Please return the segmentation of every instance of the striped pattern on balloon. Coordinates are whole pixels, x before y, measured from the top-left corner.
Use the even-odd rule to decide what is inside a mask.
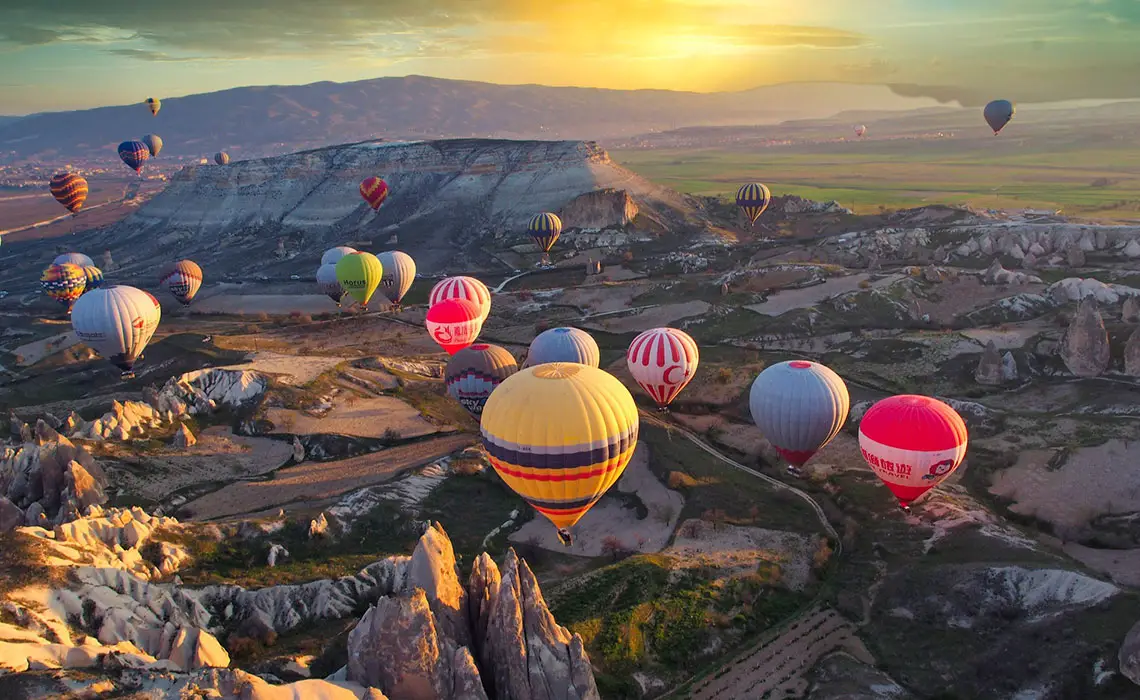
[[[88,182],[79,174],[72,172],[62,172],[54,175],[50,180],[49,187],[54,198],[72,213],[78,213],[84,204],[89,192]]]
[[[141,171],[144,164],[150,155],[149,148],[141,141],[134,140],[122,142],[118,147],[117,151],[120,158],[126,165],[134,170],[141,175]]]
[[[451,356],[475,342],[482,328],[482,320],[479,315],[479,310],[474,303],[464,299],[447,299],[431,306],[425,318],[425,326],[432,339]]]
[[[657,404],[663,411],[693,378],[699,363],[699,350],[695,341],[686,333],[677,329],[664,327],[647,330],[637,336],[627,350],[627,366],[633,378]]]
[[[764,212],[770,203],[771,197],[769,189],[761,183],[748,183],[739,188],[736,197],[736,204],[743,210],[751,225],[754,225],[759,216]]]
[[[450,299],[464,299],[475,303],[479,309],[481,318],[484,322],[489,315],[491,308],[491,294],[486,285],[476,278],[465,276],[456,276],[443,279],[434,286],[429,295],[429,306],[433,306],[442,301]]]

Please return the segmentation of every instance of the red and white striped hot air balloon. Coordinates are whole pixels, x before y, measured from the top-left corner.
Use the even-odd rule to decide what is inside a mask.
[[[479,316],[479,308],[473,303],[465,299],[448,299],[430,306],[425,319],[425,325],[430,335],[449,355],[453,355],[475,342],[482,328],[482,320]]]
[[[966,454],[968,434],[964,421],[952,407],[934,398],[917,395],[898,395],[879,401],[870,408],[860,422],[859,441],[862,454],[870,467],[896,497],[904,510],[909,510],[909,504],[948,478],[961,464]]]
[[[443,279],[434,286],[429,295],[429,307],[447,299],[463,299],[473,302],[480,311],[480,320],[485,321],[489,314],[491,306],[491,299],[490,292],[486,285],[476,278],[464,276],[456,276]]]
[[[634,379],[657,403],[659,408],[663,410],[668,406],[692,379],[699,364],[699,350],[694,340],[684,332],[674,328],[660,327],[643,332],[633,340],[627,352],[627,365]]]

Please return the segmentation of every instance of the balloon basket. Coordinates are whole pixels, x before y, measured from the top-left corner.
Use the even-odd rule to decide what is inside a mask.
[[[125,381],[126,380],[134,379],[136,375],[133,371],[125,371],[121,373],[120,379]]]
[[[797,478],[802,478],[803,474],[801,469],[793,465],[786,465],[786,471],[788,474]]]
[[[657,412],[662,415],[669,415],[670,411],[668,406],[660,406],[657,408]]]
[[[573,545],[572,537],[568,530],[564,529],[557,529],[557,535],[560,541],[564,546],[569,547]]]
[[[899,507],[902,512],[908,515],[912,513],[910,506],[900,502]]]

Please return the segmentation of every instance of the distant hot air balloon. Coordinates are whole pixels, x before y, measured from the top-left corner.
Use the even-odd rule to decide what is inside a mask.
[[[639,428],[638,410],[630,393],[617,379],[600,369],[575,363],[549,363],[522,370],[503,381],[489,397],[481,415],[482,439],[493,467],[507,485],[556,526],[562,543],[571,545],[569,529],[618,481],[636,448]]]
[[[71,252],[58,255],[51,263],[55,265],[70,264],[82,267],[87,266],[94,266],[93,260],[84,254],[74,252]]]
[[[858,137],[863,137],[867,130],[867,127],[864,125],[857,125],[854,130]]]
[[[342,288],[366,309],[369,301],[381,282],[383,271],[382,265],[375,255],[365,252],[354,252],[341,257],[337,262],[335,268],[338,280]]]
[[[983,112],[984,119],[993,130],[996,136],[1002,129],[1013,117],[1015,113],[1015,106],[1010,102],[1006,100],[994,100],[986,105]]]
[[[548,253],[560,236],[563,227],[561,219],[555,214],[548,212],[536,214],[530,221],[528,227],[528,233],[535,241],[544,254]]]
[[[159,302],[149,293],[130,286],[112,285],[85,295],[76,303],[71,320],[76,336],[121,370],[123,379],[134,378],[133,366],[151,339],[160,321],[161,309]]]
[[[214,160],[217,165],[222,166],[226,165],[230,162],[230,158],[228,154],[224,151],[220,151],[214,155]]]
[[[751,387],[749,403],[753,419],[773,448],[796,469],[803,466],[814,454],[832,440],[846,422],[850,404],[849,394],[845,383],[835,372],[823,365],[813,362],[795,360],[771,365],[759,374]]]
[[[94,266],[81,266],[85,276],[85,283],[84,294],[101,287],[104,280],[104,276],[101,270]]]
[[[148,97],[144,102],[148,107],[153,116],[156,116],[161,107],[161,102],[158,98]]]
[[[81,266],[66,263],[64,264],[53,264],[45,269],[41,277],[41,285],[47,295],[64,306],[70,315],[74,304],[84,292],[87,278]]]
[[[486,285],[474,277],[459,276],[444,278],[434,286],[429,295],[429,305],[434,305],[444,300],[451,299],[466,299],[476,304],[480,310],[480,318],[484,322],[489,315],[491,307],[491,299],[490,292]]]
[[[459,402],[476,420],[481,416],[485,403],[497,386],[504,380],[518,371],[516,360],[510,352],[500,346],[482,343],[476,343],[459,351],[450,358],[445,369],[445,383],[449,394]]]
[[[546,330],[534,338],[530,344],[526,362],[528,367],[555,362],[567,362],[583,364],[598,368],[600,361],[600,352],[597,342],[585,331],[570,327],[560,327]]]
[[[411,287],[416,275],[416,265],[411,256],[400,251],[388,251],[380,253],[378,257],[383,267],[382,286],[383,293],[394,305],[399,306],[403,298]]]
[[[358,252],[356,249],[345,246],[338,246],[329,249],[324,252],[321,259],[321,265],[334,264],[347,254]]]
[[[482,320],[479,315],[479,309],[474,303],[465,299],[446,299],[430,306],[425,319],[425,325],[429,334],[435,342],[451,356],[475,342],[482,328]]]
[[[903,509],[908,511],[910,503],[948,478],[962,463],[967,449],[968,433],[963,419],[950,405],[931,397],[916,395],[896,395],[875,403],[862,418],[859,429],[859,443],[864,458],[875,473],[895,496]]]
[[[326,263],[319,267],[316,274],[316,282],[321,291],[335,302],[339,303],[345,292],[337,278],[336,263]]]
[[[78,213],[82,207],[88,195],[89,190],[87,180],[77,173],[71,172],[62,172],[54,175],[50,180],[49,187],[54,198],[72,213]]]
[[[203,279],[201,267],[191,260],[182,260],[169,267],[160,281],[160,285],[167,287],[173,296],[183,305],[189,305],[193,300],[201,286]]]
[[[750,183],[740,187],[736,196],[736,203],[744,212],[750,221],[750,225],[754,225],[759,216],[765,211],[771,200],[771,193],[765,185],[758,183]]]
[[[387,183],[379,177],[373,176],[362,181],[359,188],[361,195],[366,202],[374,211],[378,210],[388,197],[389,191]]]
[[[157,134],[146,134],[141,140],[147,147],[151,157],[157,157],[163,146],[163,141]]]
[[[662,409],[668,406],[692,379],[699,364],[699,351],[696,342],[686,333],[677,329],[663,327],[648,330],[637,336],[632,342],[627,352],[627,366],[633,378]]]
[[[141,174],[142,167],[150,155],[149,148],[141,141],[132,140],[123,142],[118,146],[118,154],[122,161],[129,167]]]

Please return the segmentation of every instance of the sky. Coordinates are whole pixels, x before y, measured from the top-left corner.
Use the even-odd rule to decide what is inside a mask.
[[[242,86],[355,80],[411,74],[512,84],[527,83],[627,89],[654,88],[711,92],[801,81],[889,84],[899,93],[973,105],[998,97],[1020,102],[1140,97],[1140,0],[176,0],[0,0],[0,115],[134,103],[148,96],[178,96]]]

